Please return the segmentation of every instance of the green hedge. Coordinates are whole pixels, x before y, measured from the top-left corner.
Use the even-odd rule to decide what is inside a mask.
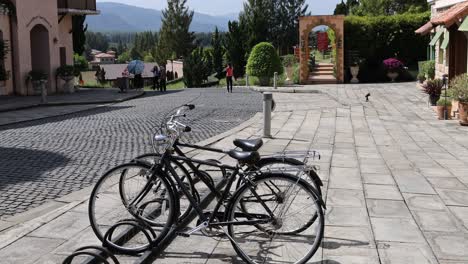
[[[276,51],[275,47],[271,43],[263,42],[258,44],[253,48],[248,60],[247,67],[247,73],[251,76],[257,76],[260,80],[260,85],[264,86],[268,85],[269,81],[274,75],[275,71],[279,75],[283,74],[284,70],[281,60],[279,56]]]
[[[396,57],[404,63],[406,67],[417,68],[417,61],[426,60],[427,54],[427,46],[429,42],[429,36],[416,35],[414,31],[429,21],[430,17],[430,12],[418,14],[407,14],[388,16],[365,17],[353,16],[349,16],[345,18],[345,52],[357,52],[360,58],[365,60],[362,73],[360,80],[369,82],[382,81],[386,80],[384,69],[382,67],[382,61],[387,58]]]

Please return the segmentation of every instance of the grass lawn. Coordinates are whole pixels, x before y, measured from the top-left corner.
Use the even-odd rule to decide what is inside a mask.
[[[179,81],[171,83],[166,85],[167,90],[181,90],[185,89],[185,85],[183,81],[184,80],[179,80]],[[145,91],[153,91],[153,90],[152,86],[146,86],[145,89]]]

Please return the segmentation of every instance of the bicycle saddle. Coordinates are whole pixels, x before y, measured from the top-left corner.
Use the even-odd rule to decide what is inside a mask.
[[[261,139],[253,139],[249,140],[245,139],[235,139],[233,143],[234,143],[235,146],[240,148],[244,151],[258,151],[263,145],[263,140]]]
[[[260,155],[257,151],[247,152],[240,151],[232,150],[228,152],[228,154],[230,157],[239,161],[239,163],[246,164],[254,164],[260,160]]]

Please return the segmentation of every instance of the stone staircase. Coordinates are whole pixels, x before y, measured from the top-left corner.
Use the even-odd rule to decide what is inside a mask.
[[[309,84],[336,84],[338,80],[334,77],[333,72],[334,65],[333,64],[323,63],[319,63],[310,74],[308,81]]]

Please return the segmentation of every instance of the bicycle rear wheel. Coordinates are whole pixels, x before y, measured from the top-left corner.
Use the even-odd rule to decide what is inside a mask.
[[[248,263],[306,263],[315,253],[319,247],[324,233],[324,217],[322,207],[315,191],[308,183],[292,175],[268,173],[260,176],[253,180],[253,184],[244,184],[236,193],[227,208],[226,221],[234,223],[228,225],[228,233],[232,239],[232,245],[240,257]],[[316,214],[315,220],[311,225],[306,223]],[[297,228],[307,226],[304,230],[297,234]],[[271,186],[273,182],[278,189],[273,192]]]
[[[150,191],[143,196],[140,205],[130,205],[130,203],[125,203],[121,194],[120,182],[122,175],[126,175],[130,179],[140,177],[146,178],[151,177],[152,173],[149,167],[141,164],[135,164],[131,163],[118,166],[110,170],[102,176],[93,189],[89,203],[89,217],[91,226],[98,239],[104,242],[106,235],[111,228],[112,234],[107,235],[116,241],[110,241],[114,249],[120,252],[132,254],[144,251],[150,247],[152,243],[156,243],[166,235],[174,221],[176,216],[177,204],[170,183],[163,177],[156,175],[153,176],[153,183],[157,183],[158,189],[153,184],[146,186]],[[154,224],[150,226],[141,220],[148,219]],[[121,225],[130,221],[134,221],[133,225]],[[149,242],[148,233],[154,234]],[[153,231],[144,232],[150,227]],[[139,227],[134,226],[140,222]],[[144,187],[140,187],[140,192]],[[118,224],[118,228],[114,227]]]
[[[171,160],[171,165],[174,171],[184,184],[191,194],[194,199],[198,202],[200,201],[200,197],[198,192],[195,187],[194,179],[193,179],[191,174],[184,165],[184,164],[179,161],[175,160]],[[182,221],[187,218],[192,209],[193,208],[186,195],[182,191],[180,187],[177,184],[175,188],[178,194],[179,198],[179,204],[180,212],[179,221]],[[139,156],[134,160],[141,161],[151,166],[161,161],[161,154],[151,153]],[[175,176],[168,172],[173,178]],[[144,184],[143,182],[139,184]]]

